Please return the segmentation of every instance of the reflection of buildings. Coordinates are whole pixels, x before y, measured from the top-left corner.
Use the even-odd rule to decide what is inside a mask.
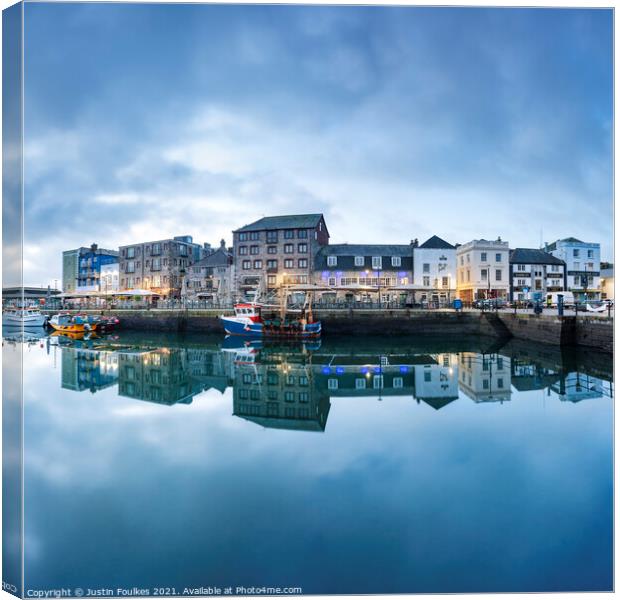
[[[191,403],[193,396],[202,391],[202,387],[190,375],[188,365],[186,349],[161,348],[152,351],[140,353],[119,353],[119,395],[162,404]]]
[[[274,428],[313,431],[324,431],[330,407],[329,396],[316,388],[312,368],[305,362],[297,363],[273,356],[271,360],[260,362],[236,362],[233,394],[233,414],[266,427]]]
[[[466,395],[476,402],[503,402],[511,399],[511,383],[510,358],[496,354],[482,354],[463,351],[460,355],[460,368],[459,387]]]
[[[61,384],[63,388],[77,391],[90,390],[92,393],[116,384],[118,380],[118,356],[116,352],[100,351],[63,347],[61,357]]]
[[[458,398],[458,357],[454,354],[443,353],[435,356],[436,363],[415,366],[415,397],[425,402],[437,410]]]
[[[516,358],[511,358],[511,383],[514,388],[520,392],[544,389],[551,387],[561,378],[561,373],[559,370],[545,367],[532,361]]]
[[[611,396],[611,384],[607,383],[596,377],[582,373],[576,372],[572,372],[561,378],[558,382],[551,386],[551,389],[557,393],[562,401],[569,401],[575,403],[587,399],[601,398],[604,394]],[[609,386],[609,391],[606,392],[605,385]]]

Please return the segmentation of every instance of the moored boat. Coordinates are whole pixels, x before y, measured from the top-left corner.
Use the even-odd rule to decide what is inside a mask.
[[[87,319],[79,315],[72,316],[72,315],[59,313],[53,316],[48,322],[51,327],[56,331],[67,333],[82,333],[91,331],[93,328]]]
[[[3,310],[2,319],[3,326],[16,327],[40,327],[45,326],[46,318],[38,309],[31,307],[27,308],[13,308]]]
[[[256,303],[239,303],[234,306],[235,316],[220,316],[227,334],[232,335],[240,335],[254,337],[298,338],[305,339],[318,338],[321,334],[321,321],[313,321],[311,309],[307,314],[303,310],[298,316],[290,316],[285,313],[281,315],[270,315],[265,318],[262,313],[265,307]]]

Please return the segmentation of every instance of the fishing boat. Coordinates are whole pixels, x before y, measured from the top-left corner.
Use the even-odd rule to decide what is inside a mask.
[[[93,328],[87,319],[79,315],[74,316],[60,313],[53,316],[48,322],[51,327],[56,331],[66,333],[82,333],[91,331]]]
[[[230,335],[239,335],[253,337],[264,337],[298,339],[311,339],[321,337],[321,322],[313,319],[310,297],[306,293],[306,300],[302,309],[297,311],[286,309],[286,294],[283,294],[281,303],[278,307],[278,311],[273,310],[274,306],[260,303],[255,300],[249,303],[239,303],[234,305],[234,316],[221,316],[226,333]]]
[[[45,325],[46,317],[37,309],[33,307],[20,308],[16,308],[4,309],[2,317],[2,325],[10,327],[41,327]]]

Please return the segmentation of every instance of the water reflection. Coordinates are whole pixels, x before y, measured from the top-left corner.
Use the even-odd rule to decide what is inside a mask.
[[[57,344],[53,338],[35,338],[25,342],[46,344],[48,353],[61,354],[61,387],[68,390],[94,393],[116,385],[119,396],[163,405],[190,404],[197,395],[212,388],[221,392],[232,387],[232,415],[268,428],[321,432],[325,430],[333,398],[373,397],[380,401],[394,397],[409,397],[439,410],[460,398],[480,403],[502,403],[511,401],[513,392],[543,390],[549,396],[572,403],[613,395],[611,361],[604,356],[582,361],[577,350],[546,348],[536,356],[526,344],[513,341],[500,349],[474,339],[449,348],[449,352],[438,351],[445,343],[429,341],[414,344],[393,342],[384,348],[375,340],[359,344],[349,339],[293,345],[250,342],[233,338],[183,342],[178,340],[166,346],[153,347],[152,342],[127,333],[109,338]],[[5,344],[15,341],[5,336]]]

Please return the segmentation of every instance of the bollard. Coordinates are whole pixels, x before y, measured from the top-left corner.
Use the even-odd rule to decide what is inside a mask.
[[[562,294],[558,294],[557,298],[558,316],[563,316],[564,314],[564,305],[563,300],[564,296]]]

